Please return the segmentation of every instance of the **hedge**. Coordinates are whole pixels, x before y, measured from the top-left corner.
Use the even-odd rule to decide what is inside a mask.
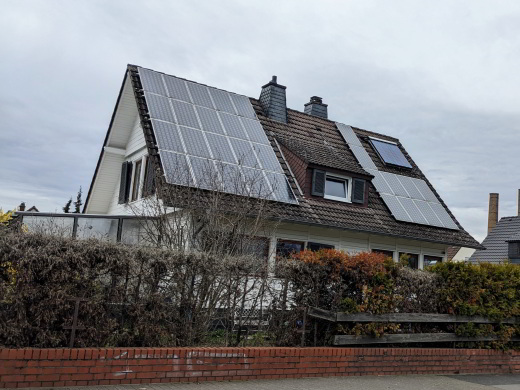
[[[380,254],[370,253],[349,254],[335,250],[305,251],[286,259],[277,259],[276,276],[266,273],[262,260],[243,257],[217,256],[200,253],[180,253],[153,248],[132,247],[95,240],[82,240],[0,230],[0,347],[68,347],[74,308],[73,298],[85,298],[80,308],[79,323],[84,329],[77,332],[75,346],[86,347],[194,346],[199,345],[300,345],[303,308],[309,306],[350,313],[436,313],[484,316],[497,321],[497,325],[389,324],[370,323],[337,326],[326,322],[316,322],[316,331],[306,335],[308,344],[328,345],[333,334],[371,334],[449,331],[462,335],[497,334],[501,341],[460,346],[505,348],[511,346],[510,336],[520,335],[520,328],[499,323],[502,319],[520,315],[520,267],[508,264],[496,265],[487,264],[441,263],[424,271],[410,269]]]

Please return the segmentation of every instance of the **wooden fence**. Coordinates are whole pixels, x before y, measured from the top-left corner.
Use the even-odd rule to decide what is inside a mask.
[[[458,323],[501,324],[520,324],[520,317],[509,318],[501,321],[496,321],[480,316],[466,316],[443,314],[417,313],[400,313],[378,314],[361,313],[351,314],[332,312],[317,308],[311,307],[307,309],[307,316],[332,322],[343,323],[370,323],[374,322],[379,323]],[[458,336],[454,333],[402,333],[400,334],[386,334],[376,338],[368,335],[335,335],[333,344],[338,346],[347,345],[415,343],[458,342],[494,341],[498,339],[497,335],[478,336],[474,337]],[[520,341],[520,337],[513,337],[511,341]]]

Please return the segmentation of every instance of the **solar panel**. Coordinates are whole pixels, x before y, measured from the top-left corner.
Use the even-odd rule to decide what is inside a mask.
[[[213,88],[209,88],[210,93],[212,97],[217,110],[227,112],[236,115],[235,110],[228,92],[221,90]]]
[[[398,220],[409,222],[413,222],[413,221],[397,198],[393,195],[382,193],[384,194],[380,194],[385,203],[390,210],[393,216]]]
[[[283,173],[283,171],[275,154],[271,146],[257,144],[253,144],[253,148],[257,154],[258,158],[262,165],[263,169],[276,172]]]
[[[260,122],[257,120],[252,120],[244,118],[240,118],[243,126],[248,136],[251,141],[267,145],[271,145],[270,144],[265,133],[262,129]]]
[[[378,170],[371,158],[362,145],[358,137],[351,127],[340,123],[336,123],[341,134],[361,166],[369,173],[373,175],[372,183],[391,212],[396,219],[402,221],[454,229],[459,229],[444,207],[424,180]],[[387,164],[412,168],[396,144],[377,139],[371,138],[371,142],[381,158]]]
[[[208,88],[206,86],[191,82],[187,82],[188,89],[190,92],[192,98],[191,103],[209,108],[214,109],[214,108],[209,92]]]
[[[413,201],[417,207],[421,212],[428,222],[429,226],[430,225],[441,227],[445,227],[444,226],[433,210],[429,205],[428,202],[423,201],[414,199]]]
[[[411,164],[408,161],[399,148],[397,144],[373,138],[370,138],[370,141],[376,150],[382,161],[386,164],[408,168],[412,168]]]
[[[167,90],[167,96],[176,99],[181,100],[187,102],[191,102],[185,82],[185,81],[171,76],[163,75],[164,79]]]
[[[410,197],[414,199],[423,199],[423,197],[420,191],[418,190],[413,181],[412,178],[405,176],[399,175],[395,175],[398,179]]]
[[[217,112],[211,109],[195,106],[196,110],[202,126],[202,129],[207,132],[211,132],[220,134],[224,135],[225,133],[219,119]]]
[[[366,151],[362,146],[349,145],[349,146],[357,160],[364,169],[377,169],[376,165],[374,163]]]
[[[278,201],[289,203],[295,203],[296,201],[294,194],[288,183],[284,174],[273,173],[271,172],[266,172],[266,176],[267,176],[271,185],[273,193]]]
[[[178,130],[176,125],[171,123],[158,121],[152,119],[152,125],[155,131],[155,134],[158,145],[159,145],[166,150],[174,151],[184,153],[184,149],[179,135]]]
[[[161,74],[156,72],[145,69],[139,71],[140,78],[144,89],[150,92],[161,95],[166,95],[166,91],[164,87],[164,84],[162,80]],[[146,84],[146,88],[144,87]]]
[[[446,228],[454,229],[458,229],[458,227],[455,223],[442,204],[438,203],[436,203],[428,202],[430,206],[442,223]]]
[[[246,140],[248,139],[246,134],[241,124],[240,120],[238,116],[232,115],[226,113],[220,112],[219,115],[228,136],[234,137]]]
[[[199,129],[200,127],[195,111],[194,106],[188,103],[183,102],[171,99],[170,102],[172,104],[174,112],[176,117],[176,121],[179,125],[191,127]]]
[[[211,158],[204,136],[202,131],[189,128],[181,126],[179,126],[180,132],[185,145],[187,154],[190,155],[208,158]]]
[[[246,96],[234,94],[229,94],[239,115],[250,118],[255,119],[256,119],[256,115],[254,110],[250,102],[249,98],[246,97]]]
[[[384,179],[379,171],[375,170],[369,170],[367,171],[375,177],[372,180],[372,184],[375,186],[376,190],[380,193],[384,193],[388,194],[393,195],[393,193],[390,187]]]
[[[188,156],[189,160],[191,164],[192,170],[196,181],[196,185],[198,188],[207,189],[219,188],[221,185],[221,181],[216,169],[213,161],[208,159],[204,159],[192,156]]]
[[[380,172],[383,177],[390,187],[392,191],[396,196],[409,197],[409,195],[397,177],[399,176],[392,173],[384,172]]]
[[[440,203],[439,202],[439,201],[426,182],[423,180],[415,178],[411,178],[416,187],[421,193],[424,199],[430,202]]]
[[[235,158],[227,137],[211,133],[206,133],[206,137],[212,151],[213,157],[215,160],[229,163],[236,164]]]
[[[253,150],[252,146],[250,142],[233,138],[230,138],[230,141],[234,151],[235,151],[235,155],[238,160],[238,164],[241,165],[254,168],[260,168],[260,165]]]
[[[168,183],[176,184],[186,186],[192,186],[195,184],[193,179],[186,159],[186,155],[182,154],[175,153],[162,150],[164,151],[160,151],[161,161],[163,165],[166,177]]]
[[[243,167],[242,170],[248,184],[249,196],[260,198],[274,198],[271,188],[268,184],[265,178],[264,174],[262,170]]]
[[[353,130],[350,126],[337,122],[336,123],[337,127],[344,139],[347,144],[362,147],[362,145],[356,134],[355,134]]]
[[[222,190],[226,192],[271,199],[288,203],[297,203],[286,177],[248,98],[149,70],[138,68],[145,98],[166,178],[167,183],[209,189]]]
[[[413,223],[424,224],[428,225],[428,222],[417,207],[414,202],[413,199],[404,197],[397,197],[397,198],[407,213],[412,219]]]
[[[165,97],[157,95],[151,94],[145,92],[145,97],[151,118],[158,119],[169,122],[175,123],[176,121],[173,112],[169,103],[169,99]]]

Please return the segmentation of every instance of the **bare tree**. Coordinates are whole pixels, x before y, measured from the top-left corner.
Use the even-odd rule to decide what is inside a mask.
[[[156,176],[156,186],[154,194],[131,206],[134,214],[139,217],[139,241],[145,244],[173,250],[187,255],[196,254],[199,261],[176,270],[173,278],[171,272],[163,272],[158,280],[177,280],[178,284],[165,283],[176,296],[178,313],[175,317],[181,319],[182,329],[191,334],[183,334],[182,339],[195,341],[201,335],[207,333],[208,326],[213,322],[220,319],[226,331],[226,344],[237,345],[241,342],[242,335],[252,327],[259,328],[265,323],[264,319],[278,292],[277,285],[268,275],[269,239],[277,227],[280,220],[280,204],[274,201],[277,189],[266,177],[264,171],[240,165],[232,165],[219,161],[192,159],[189,167],[183,155],[161,155],[167,168],[166,177]],[[171,269],[166,264],[158,269]],[[218,264],[206,264],[217,259]]]

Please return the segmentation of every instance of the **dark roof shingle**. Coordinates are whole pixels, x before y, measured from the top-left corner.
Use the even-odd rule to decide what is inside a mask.
[[[461,230],[453,230],[430,226],[407,223],[398,221],[393,217],[376,190],[374,186],[370,184],[368,207],[360,207],[356,205],[331,201],[319,198],[299,197],[300,205],[291,205],[285,208],[285,219],[290,221],[313,224],[349,230],[360,231],[460,246],[477,248],[481,245],[457,223]],[[279,122],[266,117],[258,100],[250,98],[251,102],[268,136],[286,147],[306,162],[359,174],[369,175],[360,165],[337,129],[335,122],[303,113],[292,109],[287,110],[288,123]],[[381,170],[399,174],[404,174],[402,169],[383,166],[367,139],[372,136],[398,143],[401,150],[413,166],[405,175],[424,179],[445,208],[449,211],[424,175],[406,152],[397,139],[357,128],[353,128],[372,159]],[[286,166],[286,162],[281,159],[282,167]],[[291,179],[288,168],[286,172]]]
[[[481,245],[486,249],[477,250],[470,258],[469,261],[473,263],[483,262],[498,263],[508,259],[508,241],[511,240],[520,235],[520,216],[515,216],[511,217],[502,217],[497,224],[484,240]]]

